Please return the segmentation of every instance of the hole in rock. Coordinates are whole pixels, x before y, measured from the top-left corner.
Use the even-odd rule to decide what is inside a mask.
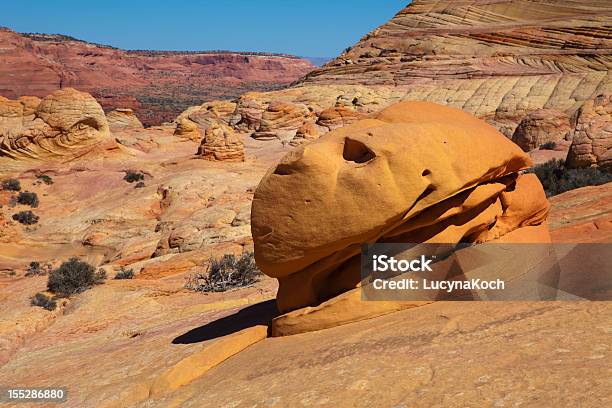
[[[351,161],[357,163],[365,163],[375,158],[376,156],[373,151],[368,148],[365,144],[359,141],[348,138],[345,138],[343,153],[343,158],[347,161]]]
[[[83,119],[72,126],[78,128],[84,126],[86,126],[90,127],[96,130],[100,130],[100,126],[99,122],[95,119],[90,117]]]
[[[431,171],[429,169],[425,169],[424,171],[423,169],[422,176],[427,176],[431,174]]]

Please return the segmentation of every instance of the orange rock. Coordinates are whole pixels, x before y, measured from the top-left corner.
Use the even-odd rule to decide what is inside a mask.
[[[71,88],[66,88],[55,92],[42,99],[38,105],[37,98],[23,98],[18,101],[9,101],[3,98],[0,102],[4,107],[0,107],[0,156],[6,156],[16,159],[28,158],[33,159],[69,159],[79,157],[96,147],[105,145],[104,149],[112,149],[116,146],[111,139],[107,120],[101,107],[95,99],[90,95]]]
[[[338,106],[330,108],[324,110],[320,113],[317,121],[317,125],[325,127],[329,130],[333,130],[345,126],[365,117],[365,115],[347,107],[343,106]]]
[[[531,161],[518,147],[487,124],[462,111],[429,103],[403,102],[387,108],[371,119],[366,119],[332,132],[317,140],[290,153],[262,180],[255,193],[252,210],[252,227],[257,263],[264,273],[279,279],[278,305],[281,313],[317,304],[354,287],[358,278],[358,267],[354,262],[362,243],[397,239],[401,235],[399,242],[455,242],[483,233],[503,215],[503,206],[499,194],[510,186],[518,171],[528,167]],[[469,192],[478,189],[470,204],[462,202],[452,205],[452,197]],[[498,182],[482,190],[478,190],[493,181]]]
[[[604,94],[585,102],[578,113],[576,128],[572,133],[572,144],[567,159],[567,163],[569,167],[586,167],[595,166],[612,169],[612,94]]]
[[[306,106],[302,104],[296,104],[278,100],[270,102],[267,108],[262,114],[258,130],[252,136],[253,138],[263,140],[273,139],[277,138],[283,140],[289,141],[295,136],[297,129],[310,119],[314,118],[314,113]]]
[[[307,122],[302,125],[297,131],[295,137],[291,140],[290,144],[293,146],[298,146],[305,143],[315,140],[321,136],[325,132],[322,127],[318,125],[313,122]]]
[[[108,121],[110,130],[114,132],[115,131],[129,129],[142,129],[143,125],[138,118],[134,113],[132,109],[126,108],[118,108],[106,114],[107,121]]]
[[[253,344],[266,338],[268,329],[267,326],[258,325],[240,331],[214,341],[212,344],[208,345],[201,350],[187,357],[180,361],[156,378],[151,386],[149,395],[152,397],[158,397],[163,394],[174,390],[191,382],[205,374],[207,371]]]
[[[207,160],[230,161],[245,161],[244,145],[242,141],[234,132],[230,127],[222,124],[215,124],[206,129],[204,137],[201,142],[197,155]]]

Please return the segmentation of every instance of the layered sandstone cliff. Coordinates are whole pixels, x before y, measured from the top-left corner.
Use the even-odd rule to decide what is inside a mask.
[[[0,96],[15,98],[25,95],[45,96],[58,89],[72,87],[92,94],[105,109],[131,108],[145,124],[150,125],[172,120],[185,108],[211,99],[236,97],[247,91],[276,89],[293,81],[309,72],[314,66],[307,60],[288,55],[223,52],[174,52],[128,51],[90,43],[59,35],[23,35],[0,27]]]
[[[509,137],[523,118],[529,113],[543,108],[561,111],[571,116],[585,101],[611,89],[612,45],[611,32],[612,4],[605,0],[572,1],[484,0],[441,1],[435,0],[415,0],[392,19],[369,34],[335,60],[306,76],[300,84],[363,85],[402,88],[404,100],[426,100],[460,108],[488,121]]]

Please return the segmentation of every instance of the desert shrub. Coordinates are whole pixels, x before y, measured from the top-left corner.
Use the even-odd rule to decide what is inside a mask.
[[[50,185],[54,183],[51,177],[45,174],[40,174],[42,175],[38,175],[37,178],[38,179],[44,183],[48,185]]]
[[[65,297],[85,291],[95,285],[103,282],[106,277],[103,270],[96,272],[94,267],[88,263],[77,258],[73,257],[61,264],[60,267],[50,272],[47,285],[50,292]]]
[[[13,220],[17,221],[22,224],[28,225],[32,225],[38,223],[39,219],[39,217],[34,214],[31,210],[27,210],[29,211],[22,211],[18,213],[12,215]]]
[[[31,192],[25,191],[27,192],[20,192],[16,201],[20,204],[24,205],[28,205],[33,208],[34,208],[38,207],[39,203],[38,197],[36,193],[35,192]]]
[[[27,277],[34,276],[45,275],[47,274],[47,270],[46,270],[42,267],[41,266],[39,262],[33,261],[29,264],[28,270],[27,268],[25,275]],[[47,265],[48,269],[50,269],[50,265]]]
[[[52,311],[56,309],[57,305],[55,298],[47,295],[43,293],[39,292],[34,295],[31,300],[31,305],[41,307],[47,310]]]
[[[557,159],[535,166],[532,171],[540,180],[548,197],[560,194],[567,191],[582,187],[599,185],[607,183],[612,181],[612,174],[603,171],[597,168],[590,167],[590,168],[571,169],[565,168],[563,160]]]
[[[102,284],[107,278],[107,274],[105,270],[101,268],[100,267],[94,276],[94,280],[95,284]]]
[[[138,182],[135,186],[135,188],[143,188],[145,187],[145,183],[142,181]]]
[[[556,146],[556,144],[554,141],[550,141],[540,145],[539,149],[542,150],[554,150]]]
[[[204,292],[222,292],[229,289],[248,286],[253,284],[258,281],[262,271],[258,269],[252,252],[244,252],[240,257],[230,254],[226,254],[220,259],[210,259],[209,265],[206,273],[202,274],[195,274],[189,277],[185,287],[192,290]]]
[[[138,171],[134,171],[128,170],[130,171],[126,171],[126,173],[123,179],[129,183],[131,183],[136,182],[145,180],[144,179],[144,175],[142,172]]]
[[[21,190],[21,186],[19,180],[15,179],[5,179],[7,180],[3,180],[2,185],[3,190],[12,191],[19,191]]]
[[[132,279],[134,276],[134,272],[132,268],[128,270],[123,268],[122,266],[115,276],[114,279],[120,279],[118,280],[127,279]]]

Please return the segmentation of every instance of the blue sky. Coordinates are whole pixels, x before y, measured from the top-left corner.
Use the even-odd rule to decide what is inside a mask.
[[[386,21],[408,4],[409,0],[196,0],[189,1],[179,0],[131,0],[123,1],[31,0],[26,2],[18,1],[3,2],[0,12],[0,25],[21,32],[35,32],[67,34],[88,41],[106,44],[125,49],[187,50],[222,49],[242,51],[284,52],[303,56],[322,57],[335,56],[348,46],[354,44],[364,35]]]

